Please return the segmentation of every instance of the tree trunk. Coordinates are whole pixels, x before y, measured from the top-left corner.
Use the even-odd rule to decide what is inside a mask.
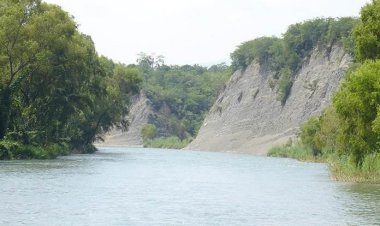
[[[11,90],[8,88],[3,89],[5,90],[0,90],[0,140],[3,139],[7,131],[9,122],[11,99]]]

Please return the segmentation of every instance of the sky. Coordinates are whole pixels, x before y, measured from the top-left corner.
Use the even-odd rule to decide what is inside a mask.
[[[45,2],[59,5],[73,16],[79,25],[79,30],[84,33],[90,35],[95,43],[98,53],[108,57],[118,62],[128,64],[135,63],[139,52],[165,56],[165,64],[198,64],[206,66],[223,62],[229,63],[229,56],[240,43],[262,36],[281,36],[291,24],[318,17],[330,17],[359,16],[360,8],[372,0],[106,0],[45,0]]]

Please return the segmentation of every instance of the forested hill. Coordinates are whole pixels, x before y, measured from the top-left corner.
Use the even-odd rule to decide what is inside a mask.
[[[225,83],[232,73],[230,67],[223,63],[209,67],[205,67],[197,65],[165,65],[162,55],[157,57],[141,54],[137,61],[138,65],[144,76],[142,86],[142,90],[149,100],[152,110],[151,114],[148,121],[149,123],[142,128],[142,134],[145,146],[172,148],[183,148],[189,141],[195,137],[203,121],[205,116],[215,101],[219,93],[223,88]]]
[[[56,156],[73,152],[91,152],[96,151],[92,144],[101,134],[116,126],[127,126],[123,120],[127,112],[129,96],[138,91],[142,78],[138,69],[115,63],[105,57],[99,56],[90,37],[79,32],[76,24],[72,17],[58,6],[44,3],[39,0],[0,0],[0,159],[52,158]]]

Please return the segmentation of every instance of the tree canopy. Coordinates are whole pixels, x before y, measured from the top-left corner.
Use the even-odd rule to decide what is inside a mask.
[[[355,53],[356,57],[359,61],[363,61],[367,59],[380,59],[380,23],[379,25],[380,17],[380,1],[376,0],[373,0],[372,3],[366,5],[362,8],[360,16],[360,21],[359,25],[355,29],[354,36],[356,45],[355,49]]]
[[[116,64],[107,58],[98,56],[93,43],[90,37],[79,32],[74,19],[59,7],[36,0],[23,0],[19,1],[3,0],[0,5],[0,139],[20,143],[20,149],[35,150],[27,147],[44,147],[47,151],[52,144],[61,144],[63,149],[83,151],[94,151],[92,144],[102,133],[116,126],[127,126],[124,120],[128,107],[128,96],[138,91],[141,78],[139,70],[120,64]],[[4,145],[0,145],[0,158],[20,158]],[[36,153],[30,151],[21,158],[35,157]]]

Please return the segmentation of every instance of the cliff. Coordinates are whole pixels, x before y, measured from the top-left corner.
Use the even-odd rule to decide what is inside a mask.
[[[305,61],[301,69],[294,75],[293,85],[287,100],[283,106],[278,99],[278,95],[272,81],[273,74],[265,63],[261,65],[254,61],[244,71],[240,70],[235,72],[211,109],[195,139],[186,149],[199,150],[236,152],[261,154],[265,154],[272,145],[285,143],[296,136],[301,124],[311,117],[319,115],[330,102],[333,94],[337,89],[352,61],[351,56],[345,52],[343,47],[336,45],[329,50],[312,49],[310,56]]]
[[[123,131],[118,129],[115,129],[111,131],[104,136],[104,142],[96,144],[102,146],[118,146],[139,147],[143,147],[143,142],[141,134],[142,127],[149,122],[152,113],[152,109],[150,103],[145,94],[141,93],[140,95],[137,95],[131,98],[131,105],[129,113],[127,118],[130,124],[127,131]]]

